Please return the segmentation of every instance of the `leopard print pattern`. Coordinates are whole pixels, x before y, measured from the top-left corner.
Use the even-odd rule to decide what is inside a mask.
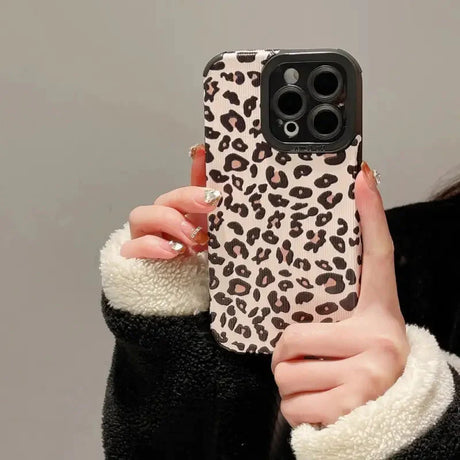
[[[211,329],[215,339],[223,348],[242,353],[271,353],[285,328],[293,322],[334,322],[348,318],[357,304],[359,290],[362,246],[359,218],[354,201],[354,189],[361,138],[359,134],[346,150],[335,153],[285,153],[274,150],[266,141],[261,131],[259,98],[260,94],[261,70],[273,51],[226,52],[210,68],[204,80],[204,103],[207,187],[219,190],[223,195],[215,211],[209,215],[209,274]]]

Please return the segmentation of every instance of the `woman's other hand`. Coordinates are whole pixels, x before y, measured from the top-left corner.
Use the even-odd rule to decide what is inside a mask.
[[[360,214],[363,240],[363,259],[360,298],[351,318],[335,323],[293,323],[286,328],[275,348],[272,358],[272,369],[281,397],[281,412],[292,427],[305,423],[327,425],[332,424],[340,417],[371,400],[375,400],[392,386],[404,371],[410,347],[406,335],[405,322],[400,309],[397,292],[393,254],[394,250],[384,211],[382,200],[373,175],[367,164],[363,163],[361,170],[356,179],[355,196],[358,210]]]
[[[220,192],[205,187],[206,182],[205,173],[205,149],[202,144],[191,148],[192,163],[191,174],[191,185],[173,190],[158,197],[152,205],[138,206],[129,213],[129,220],[131,239],[122,245],[120,253],[123,257],[130,258],[163,259],[171,259],[182,253],[191,253],[203,251],[207,248],[207,214],[214,210],[220,198]]]

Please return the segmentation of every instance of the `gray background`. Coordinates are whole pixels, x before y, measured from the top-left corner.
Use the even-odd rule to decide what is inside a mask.
[[[210,56],[228,49],[341,47],[351,52],[361,63],[364,74],[364,120],[365,154],[371,166],[381,171],[384,180],[380,187],[387,207],[423,199],[449,175],[459,174],[460,106],[458,45],[460,24],[460,2],[450,1],[219,1],[85,0],[0,0],[0,221],[2,317],[0,324],[1,350],[1,457],[11,459],[101,459],[100,414],[113,343],[99,310],[100,281],[98,269],[99,251],[109,233],[123,223],[134,206],[151,203],[159,193],[187,183],[188,175],[187,147],[202,139],[201,71]]]

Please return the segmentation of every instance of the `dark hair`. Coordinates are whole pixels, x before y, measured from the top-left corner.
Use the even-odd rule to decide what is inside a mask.
[[[441,200],[451,198],[455,196],[460,195],[460,179],[458,179],[453,182],[445,186],[433,194],[431,198],[433,200]]]

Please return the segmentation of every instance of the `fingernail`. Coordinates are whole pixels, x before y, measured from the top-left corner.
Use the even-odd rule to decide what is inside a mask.
[[[363,172],[367,183],[370,188],[374,190],[377,190],[377,182],[374,173],[370,168],[368,164],[364,161],[361,164],[361,169]]]
[[[182,243],[172,240],[171,239],[168,243],[169,247],[174,251],[179,254],[184,253],[186,249],[184,245]]]
[[[216,206],[219,201],[221,197],[221,193],[218,190],[207,188],[204,191],[204,202],[212,206]]]
[[[197,226],[191,235],[191,238],[200,245],[202,245],[208,242],[209,238],[207,234],[202,230],[202,227]]]
[[[203,144],[198,144],[191,147],[188,154],[190,158],[192,158],[193,159],[197,153],[200,154],[204,154],[205,152],[205,148]]]
[[[196,227],[191,223],[187,221],[183,221],[181,224],[182,230],[186,236],[198,244],[201,245],[205,244],[209,239],[207,234],[203,231],[201,226]]]

